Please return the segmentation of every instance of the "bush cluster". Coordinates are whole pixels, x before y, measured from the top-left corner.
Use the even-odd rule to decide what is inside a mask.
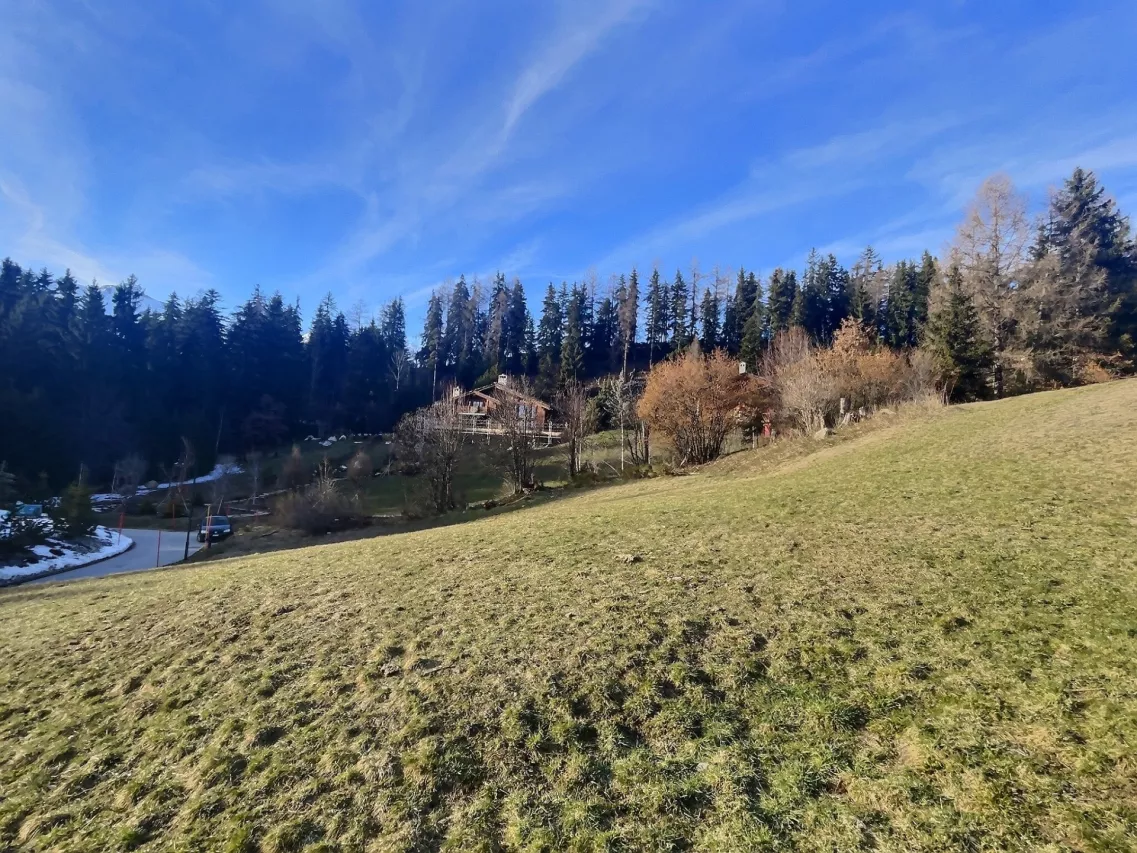
[[[935,395],[934,371],[931,359],[922,349],[903,352],[875,345],[860,324],[847,318],[837,332],[830,348],[815,347],[801,328],[792,328],[777,335],[763,362],[762,371],[771,391],[770,421],[780,429],[810,433],[835,425],[844,413],[866,414],[879,407]]]
[[[369,522],[358,495],[351,495],[343,493],[325,466],[312,484],[302,490],[283,496],[277,508],[277,514],[284,527],[302,531],[310,535],[317,535],[364,526]]]

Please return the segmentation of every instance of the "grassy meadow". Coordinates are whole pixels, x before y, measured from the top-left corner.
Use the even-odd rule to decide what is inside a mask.
[[[697,473],[592,489],[463,524],[160,571],[0,591],[0,850],[412,851],[669,850],[1123,851],[1137,848],[1137,380],[962,407],[884,415],[825,440],[790,442],[734,455]]]

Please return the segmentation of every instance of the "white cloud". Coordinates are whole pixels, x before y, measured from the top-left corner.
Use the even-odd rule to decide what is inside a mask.
[[[930,116],[919,120],[908,119],[892,121],[878,127],[835,136],[822,143],[793,150],[781,158],[778,168],[790,168],[798,170],[809,170],[835,167],[844,170],[866,164],[879,163],[901,152],[909,150],[964,123],[963,119],[955,115]]]
[[[564,20],[552,38],[535,50],[536,59],[524,69],[518,78],[506,106],[502,134],[507,137],[523,116],[538,100],[557,87],[576,65],[599,46],[606,36],[646,7],[644,0],[613,0],[600,6],[596,13],[581,19]],[[574,15],[578,14],[581,4],[574,3],[566,8]]]

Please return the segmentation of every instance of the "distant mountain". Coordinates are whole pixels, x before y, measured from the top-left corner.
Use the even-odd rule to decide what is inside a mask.
[[[145,313],[148,310],[154,313],[160,313],[164,307],[164,303],[147,295],[144,293],[139,301],[138,310],[139,314]],[[104,298],[108,315],[113,312],[113,304],[112,299],[115,287],[115,285],[102,284],[98,286],[104,293]]]

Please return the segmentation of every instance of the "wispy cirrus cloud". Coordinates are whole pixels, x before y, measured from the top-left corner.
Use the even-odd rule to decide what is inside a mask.
[[[416,160],[413,167],[385,186],[383,203],[373,194],[367,197],[363,213],[354,228],[331,255],[332,261],[305,276],[307,282],[350,277],[403,242],[410,241],[429,223],[435,226],[445,223],[467,234],[489,225],[513,222],[565,199],[578,188],[557,176],[522,177],[501,169],[508,166],[510,146],[523,128],[525,116],[567,80],[575,67],[596,51],[619,29],[643,19],[652,9],[649,0],[621,0],[611,4],[567,3],[559,5],[559,17],[551,33],[537,40],[531,58],[514,74],[507,77],[497,95],[488,96],[476,124],[452,135],[453,143]],[[486,186],[485,179],[494,172],[494,185]],[[302,171],[297,178],[302,182],[306,176]]]
[[[529,109],[548,93],[557,87],[574,68],[600,45],[615,29],[647,11],[651,5],[650,0],[615,0],[593,6],[586,15],[579,15],[579,9],[583,4],[563,7],[563,11],[567,13],[555,32],[535,53],[535,57],[519,75],[507,103],[501,132],[506,138]]]
[[[765,266],[806,252],[813,243],[844,252],[868,240],[899,254],[949,228],[979,179],[1000,168],[1039,195],[1077,163],[1103,171],[1108,189],[1137,204],[1137,116],[1126,51],[1137,8],[1123,0],[1100,0],[1092,14],[1078,7],[1027,10],[1027,3],[914,7],[892,0],[825,8],[767,0],[725,0],[713,10],[659,0],[508,0],[491,4],[259,0],[234,13],[213,3],[195,10],[126,0],[13,0],[0,30],[0,182],[0,252],[48,266],[80,265],[101,278],[147,269],[145,286],[160,293],[208,282],[242,297],[254,281],[309,301],[328,292],[374,302],[496,264],[532,284],[596,267],[601,279],[634,263],[704,261]]]

